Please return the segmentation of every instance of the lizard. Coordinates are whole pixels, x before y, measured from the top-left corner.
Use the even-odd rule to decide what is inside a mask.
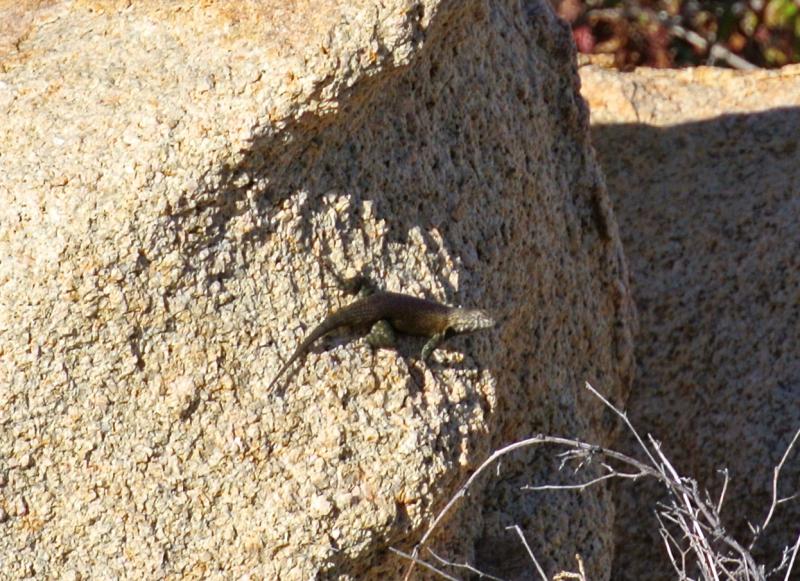
[[[373,326],[367,338],[368,342],[375,347],[385,346],[393,341],[393,330],[408,335],[429,337],[421,352],[421,358],[424,362],[443,341],[455,335],[469,333],[494,326],[495,321],[485,310],[451,307],[434,301],[394,292],[379,291],[357,300],[330,314],[304,338],[287,361],[282,366],[268,387],[268,392],[292,365],[304,356],[316,341],[334,330],[344,327]]]

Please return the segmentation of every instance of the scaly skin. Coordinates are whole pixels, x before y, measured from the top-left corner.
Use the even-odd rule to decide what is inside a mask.
[[[395,331],[410,335],[431,337],[423,348],[421,356],[424,361],[445,339],[454,335],[468,333],[492,327],[495,323],[492,317],[485,311],[477,309],[466,309],[451,307],[432,301],[403,294],[388,292],[378,292],[354,302],[329,315],[324,321],[311,331],[295,350],[287,362],[283,365],[267,388],[269,392],[276,383],[295,362],[306,354],[315,341],[327,334],[341,327],[371,326],[381,321],[387,321]]]

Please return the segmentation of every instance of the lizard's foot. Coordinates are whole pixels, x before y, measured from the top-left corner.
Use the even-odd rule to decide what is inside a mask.
[[[375,290],[375,286],[369,278],[363,274],[358,274],[354,276],[340,279],[339,282],[340,287],[348,294],[357,295],[361,298],[374,294]]]
[[[325,271],[335,279],[337,287],[346,293],[352,295],[366,296],[375,292],[378,288],[368,275],[369,267],[364,267],[353,276],[346,276],[339,274],[333,266],[325,260],[320,260],[321,270]],[[355,269],[347,269],[352,273]]]
[[[396,336],[394,330],[388,321],[384,320],[380,320],[374,324],[366,337],[368,344],[375,348],[386,348],[393,347],[396,343]]]
[[[356,275],[348,277],[344,277],[334,274],[339,287],[348,294],[357,295],[361,298],[368,296],[377,292],[378,287],[372,279],[367,275],[368,269],[366,268]]]
[[[429,339],[423,347],[421,353],[421,357],[422,361],[426,361],[435,349],[444,341],[445,337],[445,332],[435,334]]]

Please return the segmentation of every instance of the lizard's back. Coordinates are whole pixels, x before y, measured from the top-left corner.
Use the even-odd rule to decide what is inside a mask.
[[[453,309],[445,305],[421,298],[390,292],[380,292],[351,303],[331,315],[327,321],[330,330],[340,326],[367,326],[381,320],[387,320],[399,332],[411,335],[424,336],[431,336],[447,328],[449,314]]]

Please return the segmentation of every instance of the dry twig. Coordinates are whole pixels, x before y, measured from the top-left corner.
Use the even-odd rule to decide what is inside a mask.
[[[544,581],[548,581],[547,577],[542,568],[535,557],[533,552],[526,540],[524,535],[521,529],[517,524],[511,527],[507,527],[507,529],[513,529],[517,533],[531,560],[534,564],[540,576]]]
[[[427,550],[437,561],[443,565],[455,568],[465,569],[472,573],[477,574],[482,579],[487,579],[495,581],[504,581],[503,579],[481,571],[467,563],[456,563],[443,558],[436,553],[431,548],[426,548]]]
[[[773,500],[763,524],[755,530],[753,542],[746,548],[726,532],[719,517],[728,483],[727,471],[719,499],[715,504],[707,492],[702,494],[695,480],[680,475],[663,452],[660,444],[651,436],[644,440],[630,422],[627,416],[586,382],[585,387],[623,421],[648,459],[646,463],[619,452],[573,439],[540,435],[514,443],[496,451],[480,465],[436,516],[410,555],[391,549],[411,560],[404,579],[408,581],[416,565],[420,564],[438,572],[449,579],[453,579],[419,558],[419,552],[448,513],[469,490],[489,466],[507,454],[522,448],[544,444],[559,445],[567,448],[560,456],[562,469],[569,461],[578,461],[576,472],[592,463],[595,458],[602,457],[634,469],[623,472],[605,460],[598,464],[605,474],[583,483],[568,485],[555,485],[525,486],[526,490],[581,490],[612,478],[636,480],[644,476],[653,477],[665,486],[669,494],[668,501],[659,503],[656,512],[660,533],[670,561],[680,579],[689,579],[689,570],[696,566],[705,580],[762,580],[766,578],[764,568],[756,564],[750,552],[758,537],[768,526],[777,505],[794,497],[778,498],[777,486],[780,473],[792,449],[800,437],[800,429],[795,435],[773,473]],[[800,536],[792,549],[786,548],[782,561],[771,573],[787,568],[786,576],[788,580],[800,549]],[[516,531],[542,579],[548,579],[518,526],[508,527]],[[582,562],[579,558],[580,574],[585,579]],[[448,565],[452,564],[434,554],[438,561]],[[462,565],[472,571],[480,573],[467,565]]]
[[[553,577],[553,581],[566,581],[570,580],[581,581],[587,581],[584,563],[579,553],[575,555],[578,566],[578,573],[569,572],[563,571],[557,574]]]

